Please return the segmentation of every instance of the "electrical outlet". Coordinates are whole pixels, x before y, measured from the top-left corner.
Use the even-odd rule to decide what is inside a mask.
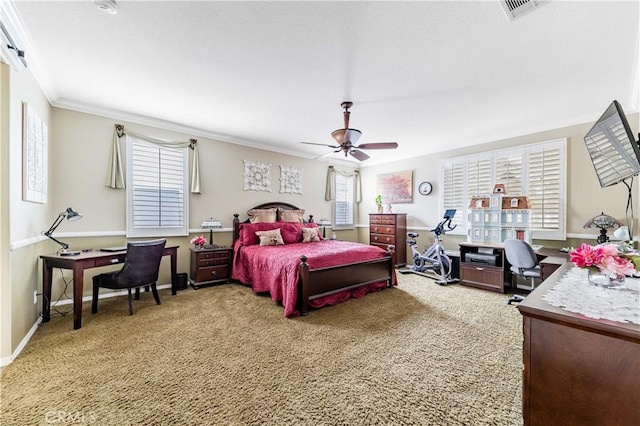
[[[37,304],[37,297],[38,295],[37,290],[34,290],[33,297],[33,303],[36,304]]]

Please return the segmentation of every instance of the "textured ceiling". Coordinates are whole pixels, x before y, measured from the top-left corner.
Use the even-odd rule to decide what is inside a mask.
[[[364,132],[360,142],[398,141],[397,151],[366,151],[372,156],[362,166],[446,150],[596,119],[614,98],[620,101],[628,114],[639,109],[639,1],[549,1],[532,12],[509,23],[498,1],[328,2],[119,1],[118,15],[105,14],[87,0],[66,2],[48,1],[20,1],[12,3],[25,29],[29,66],[53,105],[179,129],[203,136],[312,158],[328,152],[329,148],[305,145],[301,141],[334,144],[330,132],[343,126],[340,104],[344,99],[354,101],[350,125]],[[341,153],[326,160],[338,159]]]

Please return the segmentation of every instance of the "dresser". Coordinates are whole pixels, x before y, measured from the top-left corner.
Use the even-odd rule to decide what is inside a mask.
[[[407,213],[369,214],[369,230],[370,228],[369,239],[371,245],[378,246],[386,250],[388,245],[394,245],[395,249],[397,266],[402,266],[406,265],[406,253]]]
[[[595,319],[553,306],[541,297],[554,287],[573,265],[567,262],[555,272],[520,303],[518,308],[523,318],[523,421],[524,425],[581,425],[640,425],[640,325],[631,322],[626,323],[603,319]]]
[[[232,251],[231,247],[196,248],[192,247],[190,261],[190,277],[191,283],[196,290],[202,285],[208,284],[225,283],[230,282]]]

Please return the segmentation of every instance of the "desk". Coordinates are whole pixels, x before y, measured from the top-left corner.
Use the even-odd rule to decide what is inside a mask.
[[[74,329],[80,329],[82,320],[83,277],[85,269],[105,266],[123,263],[126,257],[126,250],[115,252],[91,251],[72,256],[61,256],[57,254],[45,255],[39,256],[43,261],[43,291],[42,314],[43,318],[42,322],[48,322],[50,319],[50,307],[52,280],[52,272],[53,268],[69,269],[73,271],[73,315]],[[177,284],[177,248],[180,246],[169,246],[164,249],[163,256],[170,256],[171,260],[171,283],[172,295],[176,295]]]

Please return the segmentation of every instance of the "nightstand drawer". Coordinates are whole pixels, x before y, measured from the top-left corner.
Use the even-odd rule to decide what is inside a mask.
[[[228,279],[229,275],[229,268],[227,264],[219,266],[206,267],[198,268],[195,275],[195,282],[197,283],[224,279]]]
[[[227,264],[229,262],[229,258],[226,254],[225,256],[207,257],[200,255],[197,259],[197,267],[205,267],[210,266]]]

